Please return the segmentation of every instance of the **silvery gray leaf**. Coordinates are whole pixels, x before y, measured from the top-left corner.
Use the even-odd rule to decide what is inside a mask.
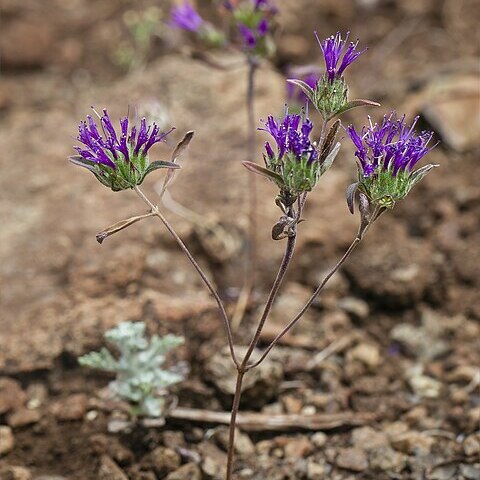
[[[331,166],[337,155],[339,151],[341,146],[341,142],[337,142],[337,144],[336,144],[320,166],[320,175],[323,175]]]
[[[360,183],[356,182],[347,187],[346,191],[346,195],[347,205],[351,214],[354,214],[354,204],[355,194],[358,188],[359,184]]]

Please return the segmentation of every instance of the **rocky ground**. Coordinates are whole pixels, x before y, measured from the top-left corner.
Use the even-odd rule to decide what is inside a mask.
[[[112,193],[67,162],[78,123],[92,105],[109,107],[114,119],[125,112],[128,104],[177,126],[176,141],[189,129],[197,131],[182,171],[171,190],[174,197],[217,227],[208,233],[173,214],[168,215],[227,300],[233,299],[240,284],[242,233],[245,228],[246,174],[240,164],[245,154],[245,67],[221,71],[191,57],[178,39],[163,27],[140,67],[128,73],[114,62],[119,47],[129,38],[122,22],[123,11],[150,7],[154,2],[79,0],[2,1],[0,104],[1,165],[0,242],[0,480],[154,480],[221,479],[226,457],[226,424],[215,412],[227,412],[233,395],[232,376],[223,349],[225,342],[215,304],[158,221],[144,221],[98,245],[94,235],[111,223],[146,210],[132,192]],[[238,438],[236,479],[410,479],[419,480],[480,479],[480,304],[478,300],[480,269],[479,89],[478,44],[473,38],[480,11],[473,0],[279,1],[282,27],[275,62],[260,69],[257,85],[257,118],[281,111],[285,100],[284,72],[287,65],[319,61],[318,48],[308,32],[318,29],[322,35],[349,29],[371,47],[364,60],[353,67],[349,77],[354,95],[382,102],[382,111],[394,107],[408,115],[421,114],[422,125],[434,129],[441,142],[429,160],[440,165],[397,209],[383,217],[297,328],[288,336],[248,384],[241,410],[247,413]],[[172,415],[163,426],[135,425],[125,430],[123,411],[104,396],[108,378],[77,367],[77,356],[101,346],[104,331],[124,320],[145,321],[151,332],[182,334],[187,339],[177,356],[191,366],[188,379],[177,387],[178,407],[201,410],[201,420]],[[354,175],[353,150],[346,140],[336,164],[309,199],[294,263],[260,344],[264,347],[298,309],[355,236],[357,220],[347,210],[343,191]],[[283,243],[270,240],[270,228],[277,218],[273,186],[259,181],[260,248],[258,302],[264,297],[282,253]],[[237,344],[245,344],[259,311],[255,303],[235,333]],[[234,65],[241,57],[218,55],[217,61]],[[365,111],[345,117],[345,121],[364,122]],[[156,154],[161,158],[170,152],[174,138]],[[168,11],[168,2],[157,2],[160,14]],[[274,430],[268,420],[272,415],[281,420]],[[154,198],[154,179],[144,189]],[[264,138],[257,135],[259,152]]]

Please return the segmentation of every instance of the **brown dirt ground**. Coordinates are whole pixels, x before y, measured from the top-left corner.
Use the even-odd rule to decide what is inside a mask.
[[[0,479],[160,479],[184,464],[192,464],[169,479],[219,478],[224,460],[224,430],[212,424],[168,420],[164,428],[136,427],[132,433],[108,434],[107,427],[118,411],[101,397],[107,378],[77,367],[77,355],[101,347],[103,331],[124,320],[145,321],[151,332],[183,334],[187,340],[177,356],[191,364],[190,378],[176,391],[181,406],[214,410],[228,409],[231,398],[220,391],[210,360],[225,344],[215,307],[182,254],[156,221],[145,221],[98,245],[94,233],[119,220],[146,210],[132,192],[112,193],[67,163],[78,122],[92,105],[108,107],[115,118],[124,113],[128,103],[143,111],[155,104],[177,128],[176,140],[189,128],[197,131],[181,173],[171,190],[176,199],[202,215],[220,220],[227,234],[238,241],[245,227],[246,175],[239,162],[244,159],[246,128],[244,105],[246,68],[221,72],[188,57],[178,38],[162,26],[142,70],[126,73],[111,60],[128,35],[121,23],[123,11],[155,5],[168,13],[169,2],[84,0],[2,1],[0,41],[1,72],[0,81],[0,225],[0,425],[12,426],[15,444],[0,455]],[[480,283],[479,42],[475,35],[480,18],[480,9],[474,0],[298,0],[280,0],[279,50],[272,64],[261,67],[256,88],[258,119],[282,110],[285,99],[284,69],[287,65],[320,61],[318,48],[309,32],[317,29],[321,35],[348,29],[371,49],[347,74],[354,95],[382,102],[382,112],[394,107],[409,116],[421,113],[421,124],[434,128],[442,143],[430,155],[430,162],[441,164],[409,197],[379,222],[312,310],[271,358],[281,369],[283,380],[268,386],[271,398],[260,388],[241,407],[269,414],[295,413],[348,414],[359,421],[325,429],[326,437],[310,431],[250,432],[237,459],[237,479],[480,479]],[[345,142],[338,161],[309,199],[294,263],[261,345],[277,332],[354,237],[357,221],[345,207],[344,188],[354,176],[351,146]],[[226,298],[233,298],[241,282],[242,255],[235,253],[225,263],[205,254],[205,241],[186,220],[167,214]],[[260,181],[259,285],[268,286],[282,253],[282,243],[270,241],[270,226],[278,219],[271,186]],[[254,304],[236,334],[238,345],[246,342],[258,312]],[[322,363],[312,362],[316,354],[335,341],[342,345]],[[345,121],[363,122],[365,111],[345,116]],[[27,467],[30,477],[12,473],[12,466]],[[234,62],[241,57],[218,55],[219,61]],[[159,158],[171,150],[173,142],[157,151]],[[146,181],[146,191],[153,196],[154,180]],[[112,458],[121,470],[112,473]],[[258,288],[259,301],[268,287]],[[259,152],[264,139],[258,134]]]

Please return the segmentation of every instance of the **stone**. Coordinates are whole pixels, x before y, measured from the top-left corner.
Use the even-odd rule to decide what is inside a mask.
[[[406,467],[408,458],[407,456],[394,450],[388,445],[380,446],[371,450],[369,454],[370,467],[373,469],[378,469],[384,471],[390,471],[395,473],[399,473]]]
[[[24,467],[20,466],[0,465],[0,480],[32,480],[32,475],[29,469]]]
[[[24,403],[26,399],[26,395],[18,382],[8,377],[0,377],[0,415],[1,415],[13,409],[21,407]]]
[[[72,421],[81,420],[86,413],[88,405],[88,398],[86,394],[78,393],[77,394],[73,394],[52,404],[51,409],[52,414],[59,420],[64,421]]]
[[[105,454],[111,458],[120,465],[126,465],[132,463],[134,459],[134,456],[132,452],[121,444],[117,437],[103,434],[95,434],[90,437],[90,442],[93,450],[99,455]]]
[[[410,455],[416,454],[421,455],[426,455],[430,453],[434,443],[434,439],[419,432],[413,431],[406,431],[408,432],[401,433],[395,436],[391,437],[390,442],[394,449]]]
[[[449,464],[444,464],[436,466],[429,472],[428,472],[426,476],[427,480],[452,480],[456,479],[457,468],[457,464],[453,463],[447,463]]]
[[[189,464],[184,465],[170,474],[168,474],[165,480],[201,480],[201,472],[199,468],[196,464],[192,463],[187,463]]]
[[[290,458],[306,458],[312,453],[314,449],[313,445],[306,435],[297,437],[289,438],[288,442],[284,448],[285,457]]]
[[[470,457],[470,456],[480,458],[480,434],[472,434],[467,436],[463,442],[463,450],[466,456]]]
[[[347,296],[339,300],[338,307],[355,319],[359,320],[367,318],[370,312],[368,303],[360,299],[355,297],[351,297]]]
[[[211,442],[205,441],[199,445],[199,452],[201,456],[201,468],[204,474],[215,479],[220,478],[224,478],[226,473],[226,467],[227,455],[215,445]]]
[[[0,457],[8,453],[13,450],[15,443],[14,436],[11,427],[1,425],[0,428]]]
[[[355,448],[344,448],[340,450],[335,462],[338,467],[356,472],[361,472],[366,470],[369,466],[367,457],[366,453],[362,450]]]
[[[307,472],[306,474],[307,480],[323,480],[325,479],[326,469],[324,465],[313,461],[308,461],[307,466]]]
[[[460,471],[466,480],[480,480],[480,465],[475,466],[473,465],[464,464],[460,465]]]
[[[420,368],[415,368],[408,372],[407,371],[408,378],[408,382],[411,388],[415,394],[421,397],[428,398],[438,398],[442,390],[442,383],[439,381],[429,376],[422,374]]]
[[[40,411],[26,408],[22,408],[7,415],[7,423],[13,428],[17,428],[26,426],[34,424],[39,422],[42,416]]]
[[[100,464],[98,472],[98,480],[128,480],[127,476],[122,470],[111,458],[106,455],[102,455],[100,460]]]
[[[362,363],[366,366],[372,369],[378,366],[381,360],[379,348],[375,345],[365,343],[361,343],[356,346],[347,352],[347,360],[354,361],[358,361]]]
[[[351,442],[354,447],[368,451],[382,447],[388,445],[388,439],[387,435],[383,432],[375,430],[372,428],[367,426],[354,429],[352,433]]]
[[[321,448],[327,444],[328,438],[327,434],[326,434],[322,432],[316,432],[316,433],[312,435],[311,440],[315,447],[320,448]]]
[[[171,472],[179,468],[181,463],[181,458],[174,450],[161,446],[156,448],[144,457],[141,462],[142,467],[148,470],[153,470],[158,477],[162,478]]]
[[[260,408],[266,404],[271,399],[277,395],[283,376],[283,368],[280,362],[267,357],[257,368],[251,370],[245,375],[242,388],[242,403],[248,404],[251,408]],[[231,400],[235,390],[236,376],[236,370],[230,358],[229,350],[226,347],[207,359],[205,370],[206,376],[224,396],[225,404],[231,406]],[[240,346],[235,347],[240,359],[245,353],[247,348]],[[258,356],[259,352],[255,350],[252,358],[253,362]]]
[[[255,453],[255,447],[249,436],[237,429],[235,435],[235,450],[238,454],[243,455],[249,455]],[[228,448],[229,435],[229,431],[228,427],[218,427],[212,436],[223,449],[226,452]]]

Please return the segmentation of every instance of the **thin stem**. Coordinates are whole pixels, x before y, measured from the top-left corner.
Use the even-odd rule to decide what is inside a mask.
[[[353,251],[354,251],[378,216],[378,210],[376,209],[373,213],[370,221],[366,224],[365,228],[360,227],[359,232],[342,257],[332,269],[325,277],[316,289],[302,309],[276,337],[272,341],[263,353],[259,360],[248,366],[249,370],[260,365],[283,336],[287,334],[298,322],[313,303],[330,279],[338,270],[348,258]]]
[[[222,316],[226,333],[231,356],[234,363],[237,368],[239,367],[234,348],[234,344],[229,319],[222,301],[215,289],[207,277],[186,246],[170,224],[155,205],[148,199],[138,186],[135,186],[134,189],[138,196],[150,207],[152,212],[159,218],[185,254],[216,301]]]
[[[243,378],[246,372],[240,369],[239,369],[237,374],[237,378],[235,391],[231,413],[231,417],[230,421],[229,430],[228,453],[227,460],[226,480],[231,480],[233,472],[234,448],[235,435],[236,427],[236,420],[239,408]]]
[[[265,323],[270,312],[282,282],[284,278],[290,262],[292,258],[296,242],[296,233],[293,235],[288,237],[286,249],[280,267],[264,308],[264,309],[255,333],[249,346],[241,365],[241,367],[246,367],[253,351],[257,345]]]
[[[257,256],[257,191],[256,176],[249,174],[248,179],[248,244],[247,257],[244,282],[239,298],[233,320],[233,325],[237,326],[241,321],[253,288],[255,283],[255,271]],[[249,55],[247,58],[248,65],[247,90],[246,102],[248,131],[247,138],[247,160],[253,161],[255,156],[255,113],[254,109],[255,93],[255,75],[257,70],[258,64],[256,59]]]

